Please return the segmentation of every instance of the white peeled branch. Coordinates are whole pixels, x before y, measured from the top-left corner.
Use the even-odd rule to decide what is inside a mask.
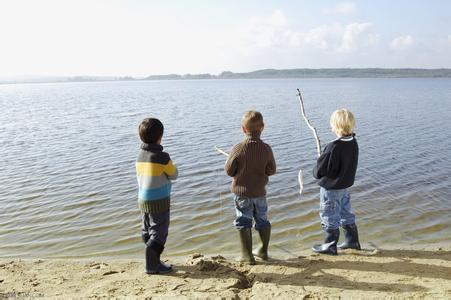
[[[299,89],[297,89],[297,95],[300,103],[301,109],[301,113],[307,125],[312,131],[316,142],[317,152],[318,158],[321,154],[321,150],[320,141],[318,137],[316,128],[312,126],[310,122],[305,113],[303,98]],[[303,173],[301,169],[300,170],[298,174],[298,180],[300,187],[299,195],[300,194],[302,194],[303,188]]]
[[[228,157],[229,155],[229,154],[218,147],[216,146],[214,146],[214,149],[219,153],[224,155]]]

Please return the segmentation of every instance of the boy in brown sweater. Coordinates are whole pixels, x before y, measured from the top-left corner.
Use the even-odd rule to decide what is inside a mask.
[[[268,182],[268,177],[276,173],[276,164],[271,147],[260,139],[260,135],[264,128],[263,118],[262,114],[256,111],[248,111],[243,115],[242,122],[242,130],[246,137],[241,143],[235,145],[232,149],[225,165],[225,170],[227,174],[233,178],[231,190],[234,194],[234,198],[236,213],[236,218],[233,224],[238,228],[241,244],[241,257],[240,261],[255,264],[254,255],[264,260],[268,260],[268,246],[270,238],[271,226],[267,216],[267,209],[266,192],[265,187]],[[252,250],[252,233],[251,231],[253,220],[255,220],[255,228],[259,233],[262,242],[262,246],[253,255]]]

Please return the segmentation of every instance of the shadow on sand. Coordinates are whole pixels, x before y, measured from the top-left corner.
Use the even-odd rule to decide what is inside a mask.
[[[404,276],[451,280],[451,268],[433,264],[417,263],[411,260],[416,259],[437,259],[449,261],[451,256],[451,251],[386,250],[380,249],[372,255],[369,250],[348,252],[340,254],[338,259],[331,259],[316,255],[285,260],[278,260],[274,259],[268,262],[260,262],[254,267],[229,262],[221,257],[208,258],[202,257],[191,261],[191,265],[177,266],[177,271],[171,276],[180,276],[197,279],[204,279],[209,276],[219,279],[236,279],[236,283],[231,288],[247,289],[252,287],[256,281],[280,285],[301,286],[316,286],[320,287],[369,291],[394,292],[428,292],[427,288],[414,284],[404,283],[400,281],[392,283],[386,283],[356,280],[352,280],[348,277],[329,273],[333,270],[342,270],[343,274],[354,271],[365,272],[376,272],[389,273]],[[266,272],[266,270],[274,270],[274,268],[265,268],[260,266],[286,267],[282,273]],[[377,262],[371,261],[381,257],[389,258],[389,262]],[[368,256],[367,260],[360,256]],[[351,277],[356,277],[358,274]]]

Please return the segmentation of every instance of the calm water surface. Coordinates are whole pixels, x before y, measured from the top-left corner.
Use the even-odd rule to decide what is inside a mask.
[[[292,79],[286,80],[225,80],[114,82],[0,85],[0,257],[74,257],[143,258],[143,245],[140,239],[140,214],[137,208],[137,184],[134,171],[134,163],[140,143],[137,134],[137,126],[144,117],[157,116],[166,124],[163,145],[179,168],[180,177],[173,185],[170,232],[166,255],[181,256],[193,252],[231,256],[238,252],[238,237],[232,223],[234,215],[232,199],[228,189],[231,181],[223,172],[224,158],[213,150],[214,144],[227,149],[241,140],[240,119],[244,110],[257,109],[264,114],[266,126],[262,139],[272,145],[278,165],[278,173],[269,180],[268,197],[273,228],[272,251],[276,256],[284,257],[297,254],[321,239],[318,211],[318,188],[310,174],[315,161],[316,150],[312,135],[301,118],[296,92],[298,87],[304,91],[306,110],[324,145],[333,138],[328,125],[329,115],[337,108],[346,107],[353,111],[357,119],[356,131],[360,147],[360,158],[356,184],[351,190],[352,201],[364,246],[374,243],[380,247],[450,245],[451,235],[451,142],[451,79]],[[301,167],[305,174],[305,188],[302,197],[298,193],[297,173]]]

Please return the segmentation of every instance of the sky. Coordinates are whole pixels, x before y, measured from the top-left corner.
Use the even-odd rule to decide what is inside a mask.
[[[121,1],[87,0],[0,0],[0,77],[28,76],[72,76],[77,75],[110,76],[133,76],[138,77],[159,74],[190,74],[206,73],[217,74],[223,71],[244,72],[268,68],[284,69],[303,68],[359,68],[372,67],[395,68],[451,68],[451,1],[442,0],[314,1],[218,0],[214,1],[200,0],[125,0]]]

